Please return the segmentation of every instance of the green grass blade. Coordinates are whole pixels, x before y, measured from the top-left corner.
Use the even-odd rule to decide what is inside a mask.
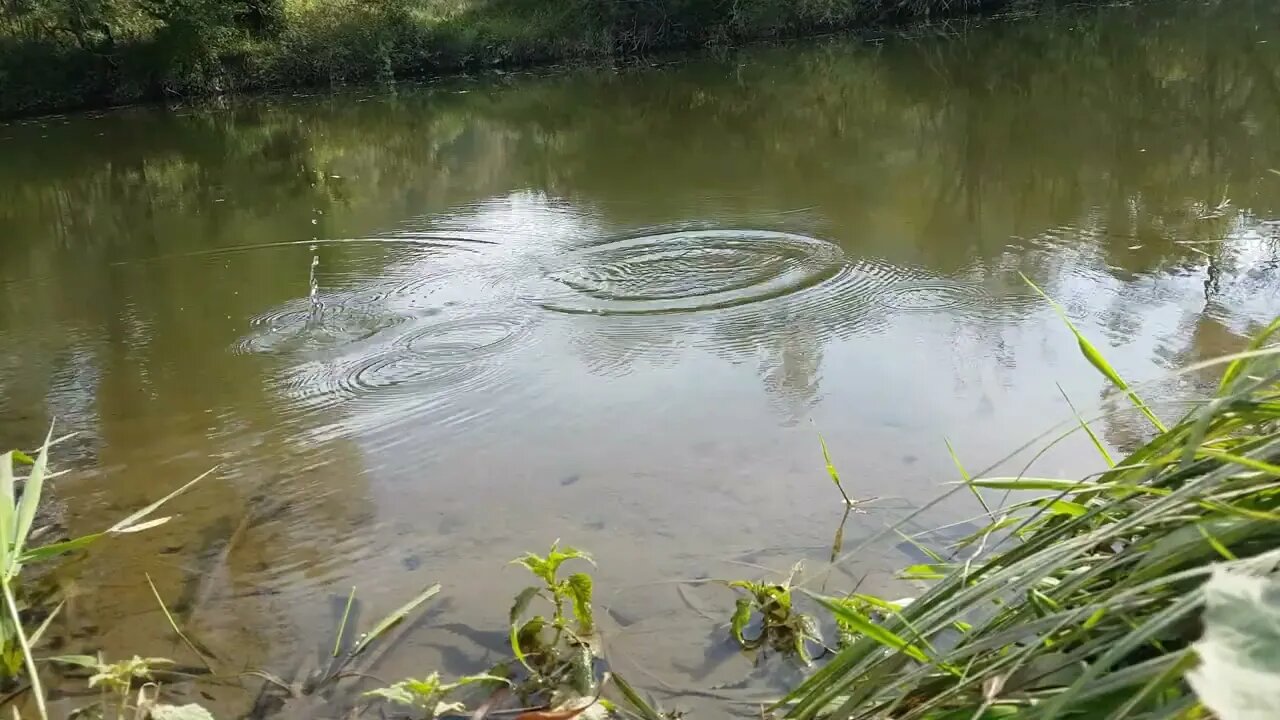
[[[1224,396],[1229,394],[1232,387],[1236,381],[1244,372],[1248,363],[1243,359],[1238,358],[1230,363],[1224,371],[1219,387],[1219,395]],[[1252,339],[1244,352],[1248,352],[1261,349],[1280,329],[1280,315]]]
[[[968,483],[972,478],[964,466],[949,439],[944,438],[944,442],[947,448],[951,458],[961,477],[964,482]],[[972,493],[988,516],[992,516],[992,511],[981,494],[982,493],[970,484],[969,488]]]
[[[1197,457],[1206,457],[1219,459],[1268,474],[1274,477],[1280,477],[1280,466],[1260,460],[1213,449],[1201,447],[1195,453]]]
[[[47,473],[49,444],[52,439],[53,428],[51,426],[44,444],[40,449],[22,492],[22,497],[18,504],[10,554],[10,564],[5,566],[7,578],[11,579],[16,576],[20,566],[16,561],[21,555],[32,526],[41,499],[44,481]]]
[[[998,477],[996,478],[980,478],[968,481],[968,484],[983,488],[1017,490],[1037,490],[1069,493],[1074,492],[1096,492],[1107,489],[1107,486],[1102,486],[1091,483],[1070,480],[1050,478],[1018,477]]]
[[[829,560],[830,563],[835,563],[838,559],[843,546],[845,528],[849,517],[853,509],[853,506],[847,506],[833,538]]]
[[[145,522],[145,519],[166,503],[181,494],[209,476],[218,469],[215,466],[167,495],[130,515],[118,522],[106,531],[108,534],[128,533],[154,526],[158,521]]]
[[[38,628],[31,635],[29,639],[30,644],[33,648],[38,645],[40,640],[48,629],[53,621],[65,604],[65,601],[60,601],[46,617]]]
[[[609,675],[622,694],[625,700],[639,715],[644,720],[666,720],[665,716],[657,711],[652,705],[644,700],[635,689],[618,674],[614,672]]]
[[[20,648],[31,685],[31,690],[36,702],[38,716],[43,720],[48,720],[48,714],[44,690],[39,675],[39,669],[32,655],[31,647],[22,625],[22,620],[14,598],[10,578],[0,577],[0,591],[3,595],[15,635]]]
[[[1124,392],[1129,399],[1148,419],[1159,432],[1166,432],[1167,428],[1147,405],[1129,386],[1095,346],[1086,338],[1069,318],[1064,308],[1050,297],[1037,285],[1023,274],[1022,279],[1046,300],[1054,309],[1076,338],[1079,348],[1086,359],[1118,389]]]
[[[1189,648],[1180,652],[1172,662],[1161,672],[1153,677],[1138,691],[1132,694],[1130,698],[1110,715],[1106,720],[1122,720],[1133,717],[1139,706],[1145,701],[1161,692],[1166,691],[1178,683],[1181,677],[1198,662],[1195,652]]]
[[[45,561],[64,554],[86,547],[102,537],[103,533],[98,533],[35,548],[28,548],[18,559],[18,563],[23,564]]]
[[[822,605],[852,629],[886,647],[902,653],[922,663],[930,663],[930,658],[920,649],[892,631],[876,623],[866,616],[844,603],[816,594],[809,594],[815,601]]]
[[[938,553],[930,549],[914,538],[907,534],[900,531],[895,528],[894,532],[906,542],[937,563],[943,563],[947,561]]]
[[[1047,500],[1037,503],[1050,513],[1058,515],[1064,515],[1072,517],[1081,517],[1088,513],[1088,508],[1080,504],[1064,500]]]
[[[351,652],[352,657],[358,655],[374,642],[384,633],[402,620],[420,606],[440,592],[441,588],[440,584],[434,584],[423,591],[417,596],[384,618],[358,642]]]
[[[1224,560],[1231,561],[1235,561],[1239,559],[1236,555],[1229,550],[1224,544],[1213,535],[1201,524],[1196,524],[1196,528],[1210,545]]]
[[[817,433],[827,471],[831,479],[839,491],[846,504],[850,506],[854,504],[846,492],[842,485],[839,473],[834,464],[827,445],[821,433]]]
[[[355,600],[356,592],[356,586],[353,585],[349,594],[335,637],[334,644],[331,656],[335,658],[340,655],[342,642],[348,620]]]
[[[149,574],[143,574],[155,599],[172,630],[183,642],[201,661],[211,673],[216,673],[205,654],[181,629],[165,604]]]
[[[12,542],[14,518],[16,513],[15,500],[15,484],[13,466],[13,452],[7,452],[0,456],[0,574],[8,575],[8,569],[13,558]]]
[[[1059,390],[1068,406],[1071,410],[1079,425],[1084,431],[1108,466],[1114,468],[1116,464],[1114,460],[1100,439],[1080,414],[1060,384],[1056,384]]]

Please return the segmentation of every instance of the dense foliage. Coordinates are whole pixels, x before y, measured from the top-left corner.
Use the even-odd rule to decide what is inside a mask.
[[[414,76],[464,67],[632,54],[653,48],[695,44],[722,44],[748,38],[784,35],[1006,4],[1007,0],[329,0],[0,0],[0,115],[136,100],[292,85]]]

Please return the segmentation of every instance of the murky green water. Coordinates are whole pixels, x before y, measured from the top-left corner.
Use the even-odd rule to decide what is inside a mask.
[[[64,463],[78,468],[56,487],[70,532],[93,531],[216,463],[217,476],[176,505],[182,517],[153,533],[103,544],[67,571],[77,594],[60,632],[65,648],[178,656],[142,578],[148,571],[207,644],[235,664],[287,672],[300,655],[329,640],[332,596],[358,585],[372,618],[435,580],[449,599],[378,668],[382,676],[475,670],[499,656],[510,595],[524,583],[507,559],[560,538],[596,552],[612,662],[661,696],[737,683],[751,674],[747,661],[729,658],[713,620],[732,606],[729,594],[700,586],[682,598],[668,579],[749,575],[827,557],[842,508],[823,470],[814,424],[825,434],[852,494],[882,498],[844,531],[850,547],[937,496],[956,475],[944,437],[972,470],[987,467],[1071,416],[1058,385],[1082,408],[1095,408],[1105,388],[1054,314],[1019,278],[1023,272],[1056,297],[1129,379],[1149,379],[1230,350],[1280,308],[1280,11],[1263,1],[1114,8],[931,31],[876,43],[831,39],[639,68],[498,77],[433,86],[239,102],[215,109],[139,109],[0,125],[0,441],[33,446],[51,419],[78,436],[64,447]],[[912,556],[888,541],[849,560],[830,581],[908,595],[890,576]],[[1098,465],[1086,441],[1062,443],[1037,463],[1039,474],[1088,472]],[[1097,423],[1106,441],[1122,449],[1143,435],[1140,418],[1119,413]],[[972,518],[972,501],[956,498],[915,521],[919,528]],[[248,706],[254,691],[218,688],[216,703],[228,713]],[[1201,377],[1159,382],[1155,397],[1188,397]]]

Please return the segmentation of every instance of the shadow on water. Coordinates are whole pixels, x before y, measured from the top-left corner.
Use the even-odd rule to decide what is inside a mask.
[[[385,659],[385,675],[474,667],[500,640],[469,628],[494,628],[519,581],[491,567],[558,536],[597,551],[602,589],[829,558],[838,515],[808,422],[817,419],[854,495],[902,498],[847,518],[840,541],[851,547],[955,478],[944,435],[972,467],[987,464],[1069,412],[1056,387],[1084,406],[1105,390],[1018,273],[1046,289],[1128,378],[1143,378],[1233,349],[1280,308],[1280,114],[1280,10],[1265,1],[1082,9],[873,44],[834,38],[779,47],[756,47],[655,68],[589,69],[548,76],[509,76],[305,98],[262,98],[210,110],[145,108],[0,125],[0,441],[30,447],[53,419],[80,434],[66,450],[79,471],[56,489],[74,533],[151,499],[159,477],[189,477],[221,461],[222,480],[181,501],[182,521],[118,543],[74,572],[87,594],[62,630],[75,650],[168,655],[142,572],[180,604],[212,651],[280,665],[310,649],[331,619],[320,596],[360,585],[365,606],[378,615],[429,580],[442,582],[457,601]],[[630,591],[610,609],[631,619],[616,652],[673,686],[738,683],[751,669],[689,644],[714,626],[665,585]],[[919,553],[905,545],[840,570],[895,595],[891,571]],[[1040,459],[1045,473],[1087,472],[1091,450],[1066,446]],[[1119,415],[1100,428],[1111,446],[1130,447],[1147,431]],[[942,526],[970,520],[977,510],[960,500],[924,519]],[[239,713],[254,699],[228,690],[218,708]],[[708,594],[701,608],[732,601]]]

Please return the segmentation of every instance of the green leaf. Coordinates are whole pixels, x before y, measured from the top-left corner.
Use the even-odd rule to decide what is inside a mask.
[[[1219,565],[1204,586],[1205,603],[1203,636],[1193,647],[1200,660],[1199,665],[1187,674],[1187,679],[1202,702],[1221,720],[1248,720],[1273,716],[1280,703],[1280,580],[1248,575]]]
[[[513,624],[510,631],[510,642],[516,658],[528,669],[532,672],[526,658],[525,646],[531,646],[533,651],[541,650],[542,641],[540,637],[542,631],[546,626],[546,620],[541,616],[536,615],[532,618],[519,626]]]
[[[400,683],[389,687],[370,690],[363,693],[362,696],[380,698],[392,702],[412,707],[416,707],[416,696]]]
[[[815,594],[810,596],[832,612],[836,619],[844,623],[850,628],[883,646],[904,654],[920,662],[927,663],[931,660],[924,652],[895,633],[876,623],[868,617],[850,606],[835,599]]]
[[[91,669],[98,669],[102,663],[98,657],[87,655],[61,655],[43,658],[45,661],[76,666]]]
[[[546,559],[546,563],[550,570],[550,576],[553,581],[561,565],[565,562],[572,559],[580,559],[594,565],[594,561],[589,554],[571,547],[566,547],[562,550],[558,549],[558,543],[553,545]]]
[[[748,643],[744,635],[745,630],[750,621],[753,605],[751,598],[745,597],[738,597],[735,605],[735,609],[731,618],[730,627],[732,636],[739,645],[744,648],[748,647]]]
[[[517,625],[533,598],[539,594],[540,588],[533,586],[525,588],[517,595],[509,612],[509,621],[512,626]]]
[[[587,573],[575,573],[568,578],[569,591],[572,599],[574,615],[578,622],[580,634],[588,634],[594,632],[594,626],[592,604],[592,579]]]
[[[521,565],[530,571],[530,573],[542,580],[548,585],[552,585],[554,581],[553,573],[550,572],[548,563],[542,558],[531,553],[528,553],[512,562]]]
[[[906,606],[913,602],[913,598],[906,598],[896,601],[889,601],[876,596],[865,594],[854,594],[849,599],[886,612],[899,612]]]
[[[1079,517],[1088,513],[1088,508],[1081,504],[1065,500],[1047,500],[1036,503],[1044,508],[1049,512],[1053,514],[1070,516],[1071,517]]]
[[[487,673],[482,673],[478,674],[463,676],[454,682],[441,686],[447,691],[455,688],[473,684],[481,684],[488,683],[490,684],[512,686],[511,681],[507,678]]]
[[[935,580],[945,578],[956,566],[952,564],[918,564],[907,567],[899,574],[905,578],[909,579],[928,580]]]

